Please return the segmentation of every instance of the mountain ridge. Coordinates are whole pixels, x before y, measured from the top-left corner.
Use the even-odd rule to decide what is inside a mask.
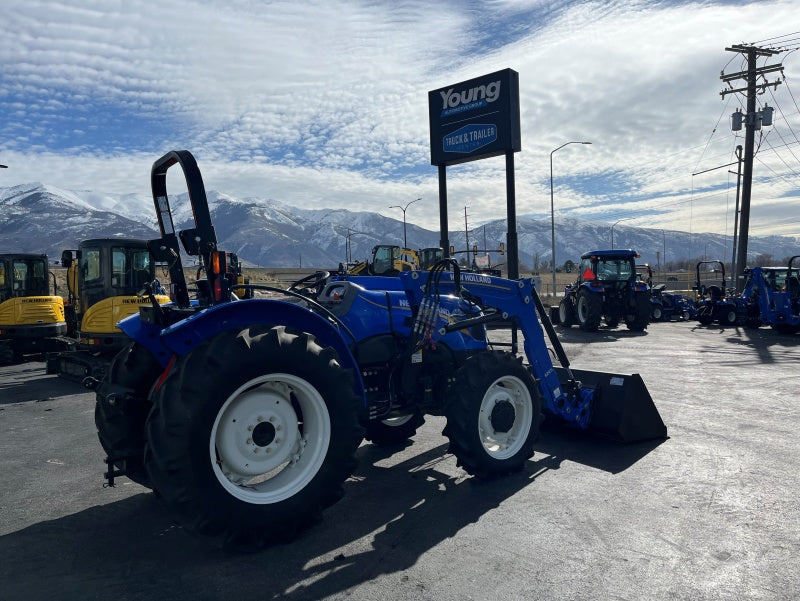
[[[350,260],[361,260],[369,257],[372,247],[377,244],[404,244],[403,221],[375,213],[342,209],[302,209],[267,198],[240,199],[219,191],[208,191],[207,196],[220,248],[235,252],[248,265],[267,267],[306,267],[331,268]],[[58,258],[63,249],[76,248],[81,239],[117,237],[152,239],[158,237],[157,220],[150,196],[132,194],[116,195],[87,190],[71,191],[37,182],[0,189],[0,252],[44,252],[52,259]],[[609,223],[569,218],[556,218],[556,261],[560,266],[567,260],[577,261],[584,252],[612,247],[621,248],[634,248],[641,256],[641,261],[654,265],[687,262],[704,257],[730,261],[733,246],[731,237],[712,233],[694,233],[619,225],[613,228]],[[549,270],[551,250],[551,221],[524,216],[516,218],[520,263],[533,270]],[[506,240],[506,221],[504,217],[473,228],[469,232],[450,230],[449,243],[460,253],[476,245],[481,250],[498,249]],[[800,240],[781,235],[749,238],[748,255],[752,261],[759,255],[771,255],[779,265],[785,257],[800,254]],[[409,246],[413,248],[439,247],[438,214],[430,216],[438,230],[430,230],[407,222],[405,228]],[[188,198],[185,193],[170,198],[176,228],[182,229],[193,226]],[[491,264],[505,263],[506,257],[493,251]]]

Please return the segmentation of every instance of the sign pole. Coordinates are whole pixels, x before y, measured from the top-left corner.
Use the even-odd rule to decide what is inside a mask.
[[[509,150],[506,154],[506,181],[507,203],[507,243],[508,251],[507,270],[509,279],[519,279],[518,237],[516,217],[515,202],[514,152]]]
[[[440,246],[443,251],[443,257],[449,258],[449,251],[448,216],[447,207],[448,203],[447,198],[446,171],[446,164],[438,164],[439,193],[440,232]]]

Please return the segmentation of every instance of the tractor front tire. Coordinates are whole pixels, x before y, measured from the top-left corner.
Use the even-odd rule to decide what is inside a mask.
[[[629,309],[629,313],[625,319],[628,329],[632,331],[641,331],[645,330],[649,322],[651,310],[651,304],[649,294],[642,292],[634,293],[632,305]]]
[[[652,321],[661,321],[663,318],[663,308],[659,305],[654,303],[650,303],[652,304],[651,311],[651,317]]]
[[[559,302],[559,323],[566,327],[570,327],[576,323],[576,317],[574,305],[570,297],[566,296]]]
[[[455,373],[455,381],[448,391],[445,402],[446,425],[442,433],[450,439],[449,451],[455,455],[458,465],[474,476],[487,479],[519,471],[533,454],[533,447],[538,438],[541,418],[541,402],[539,390],[532,376],[517,357],[508,352],[488,351],[472,357]]]
[[[292,333],[282,326],[255,326],[243,330],[222,332],[177,360],[162,384],[153,395],[153,409],[147,422],[146,468],[161,497],[187,530],[223,538],[229,545],[251,549],[269,542],[287,541],[320,519],[322,510],[337,502],[344,494],[342,485],[356,467],[355,453],[364,433],[357,420],[362,400],[354,391],[352,372],[341,367],[333,347],[322,348],[309,333]]]
[[[739,317],[736,308],[732,307],[725,307],[723,313],[724,325],[730,325],[728,326],[738,325],[739,321]]]
[[[418,411],[413,412],[415,413],[399,417],[370,421],[366,427],[365,439],[378,446],[392,446],[406,442],[416,434],[418,428],[425,423],[424,416]]]
[[[578,293],[577,306],[577,320],[581,329],[585,331],[596,331],[600,324],[602,317],[602,299],[599,294],[592,293],[584,289]]]
[[[109,469],[116,468],[124,472],[129,479],[148,488],[153,488],[143,464],[145,440],[145,424],[152,405],[147,395],[163,369],[150,352],[136,343],[131,343],[124,348],[112,359],[105,378],[97,390],[95,410],[95,423],[101,445],[110,459]],[[128,389],[128,394],[117,394],[114,389]]]

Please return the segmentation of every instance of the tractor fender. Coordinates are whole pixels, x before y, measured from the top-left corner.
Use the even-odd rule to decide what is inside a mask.
[[[325,318],[297,304],[269,299],[250,299],[216,305],[203,309],[159,332],[159,327],[144,323],[137,314],[117,324],[128,336],[148,349],[164,367],[173,355],[185,355],[205,341],[225,330],[240,329],[259,324],[282,325],[314,335],[322,346],[331,346],[336,350],[341,366],[353,371],[355,392],[364,397],[364,388],[357,363],[345,339],[346,335]]]

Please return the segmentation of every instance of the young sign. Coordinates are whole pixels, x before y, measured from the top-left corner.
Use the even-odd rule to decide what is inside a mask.
[[[435,165],[451,165],[521,150],[518,73],[510,68],[429,92],[429,113],[431,148],[431,163]]]

